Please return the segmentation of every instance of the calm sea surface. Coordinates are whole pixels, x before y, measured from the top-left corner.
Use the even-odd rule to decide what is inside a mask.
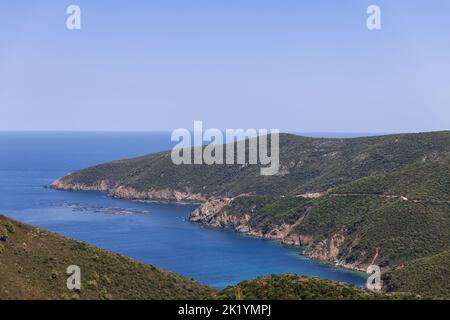
[[[134,258],[138,260],[194,278],[202,283],[219,288],[262,275],[281,273],[296,273],[362,285],[366,280],[359,274],[345,271],[312,261],[298,254],[298,249],[281,245],[275,242],[255,239],[227,231],[205,228],[185,221],[186,216],[193,210],[193,206],[149,204],[112,199],[98,193],[66,192],[52,190],[44,187],[60,176],[89,166],[116,159],[122,159],[168,149],[172,146],[169,133],[0,133],[0,213],[21,221]]]

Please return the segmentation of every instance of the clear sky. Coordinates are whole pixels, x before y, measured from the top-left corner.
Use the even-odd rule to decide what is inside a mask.
[[[450,129],[450,0],[370,0],[179,0],[143,1],[70,0],[6,0],[0,2],[0,130],[172,130],[176,128],[192,128],[194,120],[202,120],[207,128],[275,128],[292,131],[341,132],[407,132]],[[82,30],[69,32],[66,27],[66,9],[71,3],[81,6]],[[366,9],[371,4],[380,5],[382,12],[382,31],[369,31],[366,26]]]

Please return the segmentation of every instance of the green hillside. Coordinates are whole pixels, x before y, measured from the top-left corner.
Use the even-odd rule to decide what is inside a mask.
[[[118,191],[118,187],[130,188],[137,191],[162,190],[173,190],[190,193],[201,194],[207,197],[214,195],[227,195],[232,196],[247,193],[266,195],[285,195],[326,190],[360,178],[378,173],[389,172],[407,165],[422,161],[442,159],[448,156],[450,151],[450,132],[436,132],[432,133],[410,134],[350,139],[327,139],[311,138],[285,134],[280,135],[280,159],[281,165],[279,174],[274,176],[261,176],[258,165],[173,165],[169,151],[132,159],[117,161],[93,167],[68,175],[53,186],[62,189],[87,189],[107,191],[118,196],[129,197],[146,197],[146,195],[128,194]]]
[[[271,275],[273,276],[261,277],[254,280],[244,281],[235,286],[229,287],[225,289],[215,297],[216,299],[231,300],[370,300],[418,299],[421,297],[410,294],[388,294],[374,293],[352,286],[336,282],[314,278],[292,275]]]
[[[412,261],[399,269],[386,274],[384,280],[387,291],[401,291],[416,292],[425,295],[433,295],[439,297],[450,298],[450,251],[446,251],[441,253],[427,257]]]
[[[382,199],[375,197],[334,197],[330,196],[316,201],[315,206],[311,208],[310,213],[296,229],[296,233],[310,235],[313,239],[311,244],[312,248],[320,242],[336,235],[342,236],[342,242],[339,247],[339,252],[336,258],[345,264],[368,265],[375,257],[378,249],[378,254],[374,262],[383,267],[391,267],[421,257],[438,253],[449,248],[450,244],[450,208],[445,204],[425,204],[395,199]]]
[[[206,287],[176,274],[159,269],[107,251],[92,247],[84,243],[72,240],[0,216],[0,299],[131,299],[203,299],[216,291]],[[79,292],[69,291],[66,286],[67,277],[66,270],[69,265],[78,265],[81,269],[82,286]]]
[[[355,181],[333,190],[334,193],[342,193],[346,194],[350,193],[369,194],[392,195],[403,195],[410,199],[437,200],[450,201],[450,160],[446,159],[445,160],[429,161],[416,163],[389,174],[382,174],[361,179]]]

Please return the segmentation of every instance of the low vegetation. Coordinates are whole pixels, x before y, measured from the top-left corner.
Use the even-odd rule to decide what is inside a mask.
[[[394,271],[386,273],[384,281],[386,290],[390,292],[395,291],[401,291],[416,292],[425,295],[449,299],[450,295],[450,251],[446,251],[435,255],[429,256],[412,261]]]
[[[412,294],[390,294],[376,293],[365,290],[349,285],[332,281],[295,275],[273,275],[271,276],[261,277],[254,280],[244,281],[235,286],[228,287],[214,297],[215,299],[232,300],[371,300],[420,299],[420,297]]]
[[[199,284],[194,281],[164,270],[159,269],[113,253],[90,246],[84,243],[68,239],[49,232],[20,223],[0,215],[0,299],[162,299],[203,299],[214,294],[215,290]],[[66,284],[67,279],[66,268],[71,265],[78,265],[81,269],[82,286],[80,291],[68,291]]]
[[[427,161],[414,164],[392,173],[381,174],[357,180],[333,190],[334,193],[350,194],[354,193],[359,194],[400,195],[412,200],[422,200],[426,202],[437,202],[439,201],[450,202],[450,159],[443,159],[445,160]]]

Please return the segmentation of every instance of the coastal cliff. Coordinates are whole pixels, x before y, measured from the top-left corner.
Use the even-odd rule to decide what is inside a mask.
[[[209,227],[229,229],[239,233],[263,239],[278,241],[284,244],[289,245],[303,247],[302,254],[310,258],[331,263],[335,265],[354,270],[365,271],[368,265],[362,261],[355,261],[350,264],[340,257],[345,256],[343,245],[345,241],[345,237],[344,233],[337,233],[327,238],[319,240],[315,239],[314,235],[306,233],[299,233],[297,228],[305,218],[308,212],[299,214],[299,218],[292,223],[285,222],[278,224],[273,224],[264,228],[258,227],[256,221],[258,217],[250,213],[236,214],[230,206],[237,199],[226,198],[222,199],[216,198],[210,199],[199,206],[189,217],[189,221],[202,224]]]
[[[107,180],[103,180],[97,181],[91,184],[88,184],[76,182],[70,182],[66,181],[62,178],[57,180],[50,185],[50,187],[58,190],[71,191],[98,192],[102,192],[107,194],[112,197],[123,199],[132,200],[167,202],[188,203],[198,203],[206,201],[206,198],[200,193],[196,193],[184,192],[171,189],[168,188],[159,190],[152,189],[148,190],[137,190],[136,188],[123,186],[112,183]]]
[[[305,244],[306,238],[294,233],[291,233],[294,225],[284,224],[272,228],[266,231],[252,227],[252,217],[250,214],[236,215],[231,212],[226,208],[234,199],[227,198],[223,199],[214,198],[207,201],[194,211],[189,217],[189,221],[199,223],[203,225],[211,227],[231,229],[237,232],[256,237],[261,238],[280,241],[285,244],[301,246]]]

